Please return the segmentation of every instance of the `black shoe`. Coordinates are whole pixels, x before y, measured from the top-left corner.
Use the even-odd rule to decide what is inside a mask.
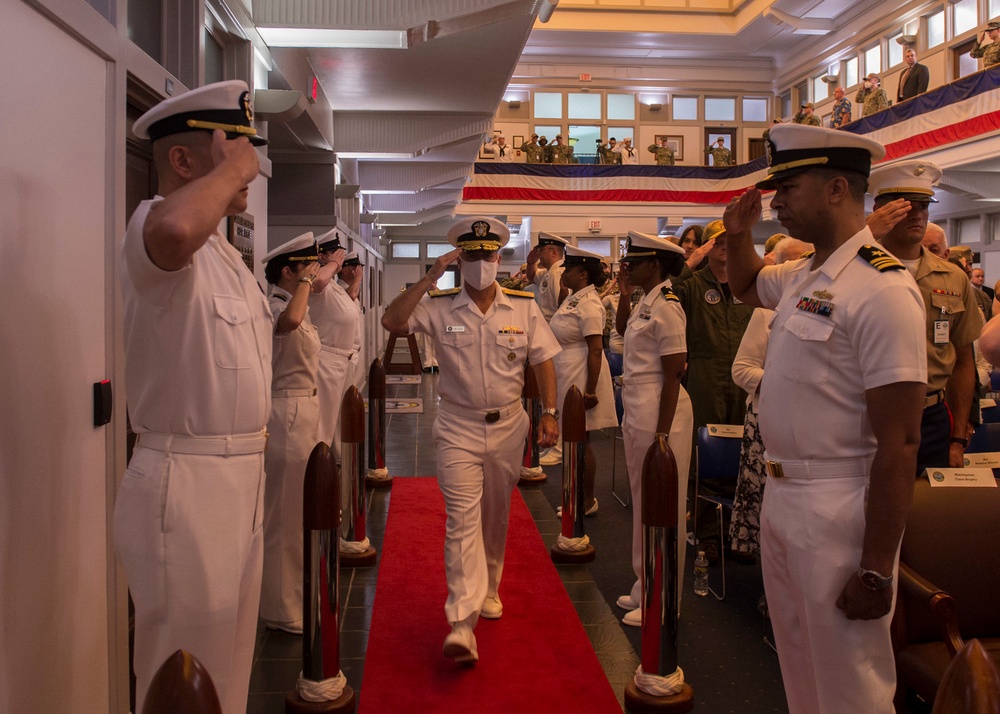
[[[432,372],[432,368],[430,367],[423,367],[422,370],[423,373],[430,373]]]

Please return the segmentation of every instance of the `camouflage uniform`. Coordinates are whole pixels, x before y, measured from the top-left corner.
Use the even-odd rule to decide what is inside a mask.
[[[705,153],[713,157],[713,165],[717,167],[722,166],[728,166],[735,165],[731,152],[727,148],[715,146],[706,148]]]
[[[570,163],[569,158],[570,154],[568,145],[552,143],[547,146],[547,162],[554,164],[566,164]]]
[[[887,96],[881,87],[874,89],[870,88],[866,89],[863,85],[858,91],[855,98],[855,103],[863,104],[862,116],[865,117],[885,109],[889,107]]]
[[[971,58],[983,58],[985,67],[989,67],[1000,64],[1000,40],[981,47],[977,36],[975,43],[970,53]]]
[[[793,119],[793,123],[814,126],[821,126],[820,119],[814,115],[808,116],[802,113],[798,113]]]
[[[603,145],[598,149],[603,164],[612,165],[621,165],[621,155],[612,149]]]
[[[526,163],[542,163],[544,151],[542,147],[529,141],[521,143],[520,150],[526,154]]]
[[[674,152],[668,147],[659,146],[656,144],[652,144],[646,149],[651,153],[655,154],[656,165],[666,165],[671,166],[675,164]]]

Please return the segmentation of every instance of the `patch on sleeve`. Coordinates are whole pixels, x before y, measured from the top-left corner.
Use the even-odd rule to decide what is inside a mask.
[[[679,298],[676,295],[670,287],[665,286],[661,288],[661,292],[664,298],[669,301],[671,300],[673,301],[680,302]]]

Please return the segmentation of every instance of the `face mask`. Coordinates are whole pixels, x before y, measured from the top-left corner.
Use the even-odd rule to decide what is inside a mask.
[[[463,278],[469,285],[478,290],[482,290],[495,281],[499,265],[497,262],[485,261],[466,261],[462,260],[460,264],[460,268]]]

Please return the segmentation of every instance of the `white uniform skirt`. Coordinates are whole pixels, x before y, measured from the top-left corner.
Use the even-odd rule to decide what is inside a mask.
[[[588,349],[585,344],[580,346],[564,346],[562,351],[553,358],[557,380],[558,399],[557,406],[562,411],[565,398],[571,386],[576,385],[583,394],[586,390]],[[586,411],[586,430],[590,431],[618,426],[609,366],[602,349],[601,356],[601,367],[596,392],[599,402],[594,408]]]

